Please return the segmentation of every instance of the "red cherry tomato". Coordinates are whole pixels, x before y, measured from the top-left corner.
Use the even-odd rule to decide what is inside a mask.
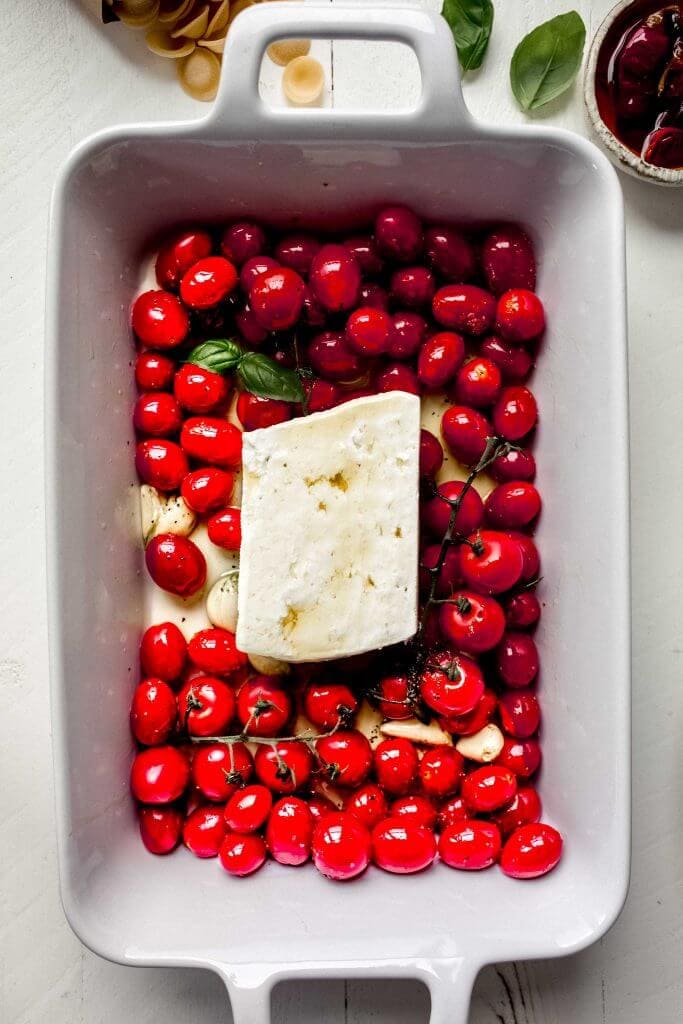
[[[245,391],[240,393],[237,404],[237,414],[240,421],[246,431],[264,428],[291,419],[293,412],[291,404],[280,400],[270,399],[255,395]]]
[[[359,306],[368,306],[386,311],[389,309],[389,298],[386,290],[379,285],[373,282],[365,282],[361,284],[358,302]]]
[[[434,296],[432,307],[434,318],[438,323],[449,329],[472,335],[483,335],[492,328],[496,314],[496,299],[483,289],[474,285],[460,284],[450,284],[439,289]]]
[[[420,395],[420,388],[417,376],[412,368],[399,362],[393,362],[386,365],[384,369],[378,374],[376,384],[378,393],[385,393],[393,391],[403,391],[407,393]]]
[[[435,478],[443,463],[444,456],[441,444],[437,437],[429,431],[421,428],[420,437],[419,462],[420,468],[420,476],[425,479],[433,479]]]
[[[414,261],[420,254],[423,244],[422,224],[416,215],[406,207],[397,205],[385,208],[378,215],[375,222],[375,237],[379,251],[394,260],[401,263],[409,263]]]
[[[310,264],[309,281],[313,294],[322,307],[330,311],[350,310],[357,302],[361,279],[360,267],[354,255],[343,245],[327,244],[322,246],[314,256]]]
[[[294,270],[301,275],[307,275],[314,257],[321,247],[321,243],[311,235],[302,233],[284,236],[275,247],[275,256],[279,263]]]
[[[257,675],[246,680],[239,691],[237,699],[237,716],[243,730],[246,734],[265,737],[274,737],[281,733],[292,713],[292,701],[287,691],[270,677],[263,675]]]
[[[515,775],[511,770],[500,765],[487,765],[470,772],[462,782],[461,793],[466,805],[472,810],[479,813],[487,813],[497,810],[510,802],[513,798],[517,790],[517,783]]]
[[[499,859],[501,848],[501,838],[499,830],[496,825],[490,822],[469,820],[449,825],[442,833],[439,839],[438,848],[440,859],[449,867],[462,870],[481,870],[489,867]]]
[[[225,836],[226,830],[221,810],[214,806],[201,806],[191,811],[185,821],[183,829],[183,841],[185,846],[196,856],[200,858],[211,858],[217,856]]]
[[[529,525],[541,512],[541,498],[535,486],[527,481],[513,481],[507,483],[499,484],[488,496],[485,503],[486,518],[488,523],[492,526],[499,529],[517,529]]]
[[[380,355],[386,351],[392,326],[392,321],[388,314],[382,310],[371,307],[363,307],[352,312],[347,321],[345,331],[345,337],[350,347],[361,356],[370,357]]]
[[[337,813],[337,807],[329,800],[320,794],[315,794],[308,799],[308,805],[315,822],[319,821],[331,814]]]
[[[551,826],[540,822],[520,826],[508,839],[503,848],[500,864],[504,873],[513,878],[520,879],[536,878],[546,874],[558,865],[562,853],[563,841],[559,832]]]
[[[315,373],[324,379],[334,381],[354,381],[363,373],[363,361],[356,351],[352,349],[346,336],[342,332],[326,331],[314,337],[308,347],[308,360]]]
[[[474,357],[460,367],[456,376],[452,396],[457,403],[478,408],[485,408],[492,405],[497,400],[501,390],[502,382],[501,371],[492,360],[481,357]],[[494,412],[494,427],[495,425],[495,410]]]
[[[396,799],[392,802],[389,814],[390,817],[406,817],[411,821],[431,829],[435,827],[437,819],[437,810],[433,803],[426,797],[419,795],[407,795]]]
[[[442,418],[442,432],[445,443],[457,460],[467,465],[475,465],[482,457],[486,449],[488,440],[494,436],[493,427],[485,417],[477,411],[464,406],[453,406],[446,410]]]
[[[453,794],[457,789],[464,774],[464,757],[453,747],[444,744],[431,747],[425,751],[419,765],[419,776],[423,791],[429,796],[440,799]]]
[[[535,694],[527,689],[518,689],[511,691],[506,691],[500,696],[499,709],[502,727],[507,734],[517,739],[526,739],[536,733],[540,725],[541,717],[539,702]]]
[[[235,325],[240,335],[249,345],[258,346],[262,344],[268,336],[268,332],[262,327],[254,315],[248,303],[246,303],[243,309],[239,310],[235,315]]]
[[[258,277],[271,271],[279,269],[279,265],[277,261],[271,257],[262,255],[258,255],[248,259],[241,268],[240,275],[240,285],[243,291],[248,295],[251,287]]]
[[[449,226],[435,226],[427,229],[425,233],[425,253],[430,263],[439,274],[449,282],[464,282],[474,275],[476,265],[475,256],[471,245],[459,231]]]
[[[521,740],[506,738],[501,751],[497,759],[497,763],[515,773],[519,778],[524,779],[530,778],[540,767],[542,758],[541,749],[537,740],[533,738]]]
[[[165,391],[171,388],[175,371],[175,365],[172,360],[156,352],[144,351],[137,356],[135,367],[135,378],[137,387],[140,392],[159,391]]]
[[[314,820],[308,805],[304,800],[295,797],[287,796],[275,803],[268,820],[266,831],[266,845],[273,859],[282,864],[297,866],[306,862],[310,855]]]
[[[198,230],[188,230],[177,234],[161,247],[157,256],[155,267],[156,277],[160,287],[177,289],[183,276],[189,268],[199,260],[210,255],[212,246],[211,237],[207,232]]]
[[[181,495],[189,507],[199,515],[206,515],[224,507],[229,501],[232,496],[234,485],[234,476],[231,472],[212,467],[208,467],[190,472],[184,478],[181,485]]]
[[[173,851],[180,844],[183,822],[183,814],[176,807],[140,807],[138,815],[141,838],[143,843],[148,851],[157,855],[165,855]]]
[[[496,654],[496,667],[501,678],[506,685],[516,688],[526,687],[533,681],[539,671],[539,660],[537,648],[534,641],[528,634],[520,632],[506,632]]]
[[[410,359],[418,353],[426,335],[428,325],[424,318],[415,312],[398,312],[391,317],[391,328],[387,342],[387,352],[392,359],[403,360]]]
[[[266,246],[266,236],[260,225],[250,222],[237,222],[225,230],[222,236],[220,246],[223,256],[237,266],[242,266],[246,261],[255,257],[262,253]]]
[[[325,816],[315,824],[312,839],[312,856],[315,866],[320,873],[335,880],[346,880],[360,875],[367,867],[370,861],[371,842],[369,833],[365,826],[353,815],[341,812]]]
[[[474,589],[486,594],[497,594],[510,589],[521,579],[523,565],[523,556],[519,545],[515,539],[502,532],[487,530],[480,530],[469,537],[468,544],[463,546],[461,553],[461,570],[466,582]]]
[[[150,626],[143,635],[140,646],[140,659],[142,670],[145,676],[152,676],[161,678],[168,682],[176,680],[181,674],[185,665],[187,654],[187,644],[183,635],[177,626],[169,621],[156,625]]]
[[[436,596],[449,598],[463,585],[463,581],[460,566],[460,546],[449,546],[446,552],[442,567],[439,573],[436,586]],[[423,595],[429,593],[433,576],[432,570],[438,566],[441,553],[441,544],[432,544],[423,549],[420,562],[420,585]]]
[[[423,700],[440,716],[462,715],[472,710],[478,703],[484,693],[484,679],[480,668],[471,658],[457,653],[443,652],[430,660],[422,674],[420,682],[420,690]]]
[[[181,412],[178,403],[174,397],[165,392],[152,392],[141,395],[135,404],[133,416],[134,427],[141,434],[154,437],[167,437],[175,434],[179,431],[181,423]]]
[[[219,853],[219,858],[221,865],[226,872],[238,877],[242,877],[252,874],[264,865],[266,858],[266,847],[262,838],[256,834],[243,835],[228,833],[223,841]]]
[[[154,582],[162,589],[182,597],[189,597],[202,588],[206,580],[206,562],[200,549],[188,538],[173,534],[158,534],[149,541],[145,553],[145,559],[148,571]]]
[[[498,702],[496,695],[491,690],[485,689],[479,702],[470,712],[457,716],[449,716],[442,718],[441,723],[444,729],[448,732],[464,736],[478,732],[490,722],[497,710]]]
[[[540,558],[537,547],[531,537],[526,534],[514,531],[507,531],[509,536],[514,538],[519,545],[523,556],[523,567],[521,579],[521,583],[528,583],[538,580],[540,573]]]
[[[331,783],[346,787],[356,787],[364,781],[370,770],[372,763],[372,752],[369,742],[363,734],[356,730],[339,730],[332,735],[323,737],[316,741],[316,753],[323,773]]]
[[[262,327],[268,331],[286,330],[294,326],[300,316],[304,302],[305,284],[299,274],[287,267],[275,267],[256,277],[251,283],[248,294],[250,307],[255,317]]]
[[[396,270],[391,279],[390,291],[395,302],[398,306],[410,309],[418,309],[430,305],[435,291],[434,277],[430,270],[421,266],[414,266]]]
[[[227,675],[247,665],[247,655],[237,649],[234,634],[224,629],[215,627],[205,629],[194,634],[188,646],[188,654],[190,659],[199,669],[208,674]]]
[[[227,744],[221,743],[201,745],[195,751],[192,766],[192,781],[201,794],[208,800],[215,802],[226,802],[238,788],[244,786],[251,778],[254,765],[248,749],[244,744],[236,742]]]
[[[181,447],[188,456],[203,462],[229,468],[239,467],[241,463],[242,439],[241,433],[237,427],[223,419],[204,416],[187,418],[182,428],[180,438]]]
[[[185,272],[180,283],[180,295],[186,306],[195,309],[206,309],[216,305],[234,290],[237,284],[238,276],[234,265],[222,256],[208,256],[198,261]]]
[[[504,604],[504,611],[508,628],[512,630],[529,629],[536,625],[541,615],[541,608],[539,600],[532,592],[527,590],[520,593],[511,595]]]
[[[498,300],[495,318],[497,331],[502,335],[504,339],[514,344],[527,342],[539,336],[545,328],[545,314],[542,302],[534,292],[521,288],[515,288],[504,292]]]
[[[252,784],[236,791],[229,797],[224,810],[224,820],[227,827],[230,831],[242,834],[246,834],[260,830],[267,820],[272,807],[272,794],[268,788],[259,784]]]
[[[200,675],[192,677],[183,687],[178,694],[178,707],[181,727],[186,728],[189,735],[199,737],[216,736],[226,734],[235,712],[235,698],[232,690],[223,680],[210,676]]]
[[[188,465],[186,456],[180,447],[174,442],[162,439],[144,440],[137,445],[135,459],[136,470],[143,482],[163,492],[170,492],[178,489],[184,476],[188,471]]]
[[[438,486],[436,496],[422,505],[422,523],[436,538],[442,538],[448,529],[452,508],[452,503],[459,499],[464,490],[464,484],[459,481],[449,481]],[[480,497],[476,490],[470,486],[460,501],[454,521],[454,532],[467,535],[478,529],[483,519],[484,506]]]
[[[407,675],[395,674],[380,679],[376,687],[376,695],[378,699],[378,709],[385,718],[396,720],[406,719],[412,717],[414,712],[409,699],[409,681]]]
[[[337,683],[327,683],[314,682],[307,686],[303,694],[303,712],[312,724],[323,731],[337,728],[341,724],[347,723],[352,717],[358,706],[358,701],[354,693],[345,684]]]
[[[177,720],[177,702],[172,689],[162,679],[153,677],[142,680],[134,692],[130,715],[131,729],[136,740],[141,744],[147,746],[154,746],[166,743],[174,728]]]
[[[344,810],[355,817],[370,829],[379,821],[387,816],[387,802],[383,790],[376,784],[369,782],[348,794],[344,801]]]
[[[437,850],[435,837],[431,829],[411,820],[407,815],[384,819],[372,830],[372,859],[377,866],[388,872],[399,874],[416,873],[429,867],[435,858]]]
[[[529,451],[522,449],[512,449],[511,451],[498,455],[487,468],[487,472],[499,483],[517,480],[533,480],[536,474],[536,465],[534,457]]]
[[[174,294],[161,290],[151,290],[142,294],[135,300],[132,310],[132,328],[141,342],[153,349],[166,349],[175,347],[184,341],[189,329],[189,322],[187,314],[180,300]]]
[[[440,830],[444,830],[450,826],[461,823],[469,819],[470,813],[465,804],[461,796],[458,796],[450,798],[440,806],[437,817],[437,826]]]
[[[191,363],[186,363],[178,368],[174,380],[174,393],[177,400],[184,409],[190,412],[199,414],[211,412],[218,406],[227,400],[230,391],[229,384],[226,378],[219,374]]]
[[[452,380],[461,364],[465,354],[464,340],[461,335],[451,331],[441,331],[431,336],[423,343],[419,353],[418,362],[418,378],[426,391],[437,391],[441,389]]]
[[[187,758],[174,746],[157,746],[140,751],[135,757],[131,770],[131,790],[135,799],[144,804],[168,804],[180,798],[187,787],[190,775],[190,767]]]
[[[353,236],[345,240],[343,244],[356,259],[364,276],[372,276],[381,273],[384,267],[384,262],[378,252],[374,238],[370,234]]]
[[[216,545],[229,551],[239,551],[241,543],[241,512],[239,508],[230,507],[224,509],[210,518],[207,525],[209,539]]]
[[[536,281],[536,267],[533,246],[528,236],[519,228],[513,225],[505,225],[495,229],[485,238],[481,248],[480,259],[489,290],[497,296],[512,288],[534,289]]]
[[[517,793],[509,805],[493,815],[493,819],[498,826],[502,834],[506,836],[522,825],[536,822],[540,820],[542,809],[541,801],[535,788],[531,786],[523,786],[518,789]]]
[[[413,783],[417,775],[419,763],[416,749],[407,739],[399,738],[390,738],[382,741],[375,749],[373,755],[374,770],[378,783],[390,795],[402,795],[406,793]]]
[[[310,777],[313,767],[312,755],[306,745],[298,741],[283,741],[267,745],[260,745],[255,758],[255,770],[258,780],[276,793],[288,794],[304,787]]]
[[[478,655],[496,647],[502,638],[506,626],[505,616],[501,607],[493,598],[477,594],[472,591],[460,590],[451,596],[449,603],[441,605],[439,616],[441,630],[446,640],[455,647],[468,654]]]
[[[313,380],[304,380],[303,385],[307,395],[308,412],[311,413],[323,411],[330,409],[337,405],[340,399],[340,392],[338,387],[332,382],[319,379]]]
[[[513,344],[495,335],[490,335],[481,342],[480,349],[480,354],[498,366],[504,383],[519,383],[527,379],[533,366],[533,361],[529,352],[521,346]]]
[[[493,424],[497,435],[509,441],[517,441],[525,437],[536,425],[538,417],[537,403],[531,391],[522,385],[512,385],[503,389],[492,411]]]

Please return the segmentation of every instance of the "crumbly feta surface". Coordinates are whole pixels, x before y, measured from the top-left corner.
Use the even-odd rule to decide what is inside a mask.
[[[420,399],[403,391],[356,399],[335,409],[243,434],[242,544],[240,554],[237,642],[241,650],[293,662],[329,660],[380,648],[409,638],[417,629],[418,571],[418,511]]]

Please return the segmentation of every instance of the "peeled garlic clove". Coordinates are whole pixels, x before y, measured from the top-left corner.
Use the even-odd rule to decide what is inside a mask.
[[[202,101],[209,101],[214,99],[217,92],[220,75],[220,61],[215,54],[204,48],[196,48],[189,56],[178,63],[178,75],[182,88],[193,98]]]
[[[154,536],[157,522],[161,513],[162,501],[160,494],[153,486],[147,485],[141,485],[140,491],[141,528],[143,543],[146,546],[149,541]]]
[[[320,99],[324,85],[324,70],[319,61],[309,56],[299,56],[289,62],[284,71],[282,79],[283,90],[286,97],[292,104],[300,106],[314,104]]]
[[[188,536],[194,528],[196,521],[196,516],[180,495],[170,495],[162,502],[159,515],[155,527],[153,535],[168,533],[184,536]]]
[[[176,59],[188,56],[194,49],[196,44],[193,40],[181,39],[175,40],[165,31],[158,29],[154,29],[146,34],[145,39],[148,49],[152,52],[163,57]]]
[[[290,664],[270,657],[253,654],[247,654],[249,662],[256,672],[266,675],[284,675],[290,673]]]
[[[306,39],[283,39],[271,43],[267,48],[267,53],[271,60],[278,65],[284,67],[294,59],[301,56],[305,56],[309,53],[311,44],[310,40]]]
[[[227,27],[230,15],[230,0],[223,0],[221,2],[209,20],[206,32],[206,37],[210,38],[219,34],[221,30]]]
[[[383,739],[380,731],[384,718],[380,711],[374,707],[365,699],[361,704],[355,717],[354,727],[366,737],[372,749],[376,748]]]
[[[193,5],[194,0],[162,0],[158,17],[159,23],[163,25],[172,24],[186,15]]]
[[[430,745],[453,745],[452,736],[441,728],[435,720],[425,724],[416,718],[396,720],[384,722],[381,727],[381,731],[384,736],[407,739],[417,744]]]
[[[188,39],[196,40],[206,35],[209,16],[209,7],[207,3],[206,5],[195,13],[193,12],[190,17],[178,23],[170,34],[174,38],[182,37]]]
[[[238,571],[234,571],[221,576],[212,587],[207,597],[206,604],[207,615],[213,626],[223,628],[235,634],[237,623],[237,603]]]
[[[456,750],[468,759],[482,763],[487,763],[496,759],[503,749],[504,739],[502,732],[495,724],[490,723],[478,732],[468,736],[461,737],[456,744]]]

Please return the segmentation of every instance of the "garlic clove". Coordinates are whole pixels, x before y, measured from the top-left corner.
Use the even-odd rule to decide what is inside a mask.
[[[290,673],[290,665],[283,661],[265,656],[253,654],[247,654],[249,662],[256,672],[266,675],[284,675]]]
[[[385,736],[407,739],[417,744],[428,745],[453,745],[452,736],[441,728],[435,720],[425,724],[416,718],[393,720],[384,722],[381,727],[381,733]]]
[[[365,699],[361,704],[355,717],[354,728],[361,732],[366,738],[370,744],[371,748],[375,749],[383,739],[380,731],[384,718],[380,711],[374,707]]]
[[[170,495],[161,504],[160,513],[155,525],[153,536],[164,533],[169,533],[187,537],[194,528],[196,521],[196,516],[180,495]]]
[[[220,577],[211,588],[208,594],[206,602],[206,612],[213,626],[223,628],[235,634],[237,625],[237,604],[238,570],[233,570]]]
[[[153,486],[143,484],[140,488],[140,498],[141,530],[143,542],[145,547],[155,534],[156,524],[160,516],[162,500],[160,494]]]
[[[487,763],[496,759],[503,749],[504,739],[502,732],[494,723],[489,723],[477,733],[461,737],[456,744],[456,750],[468,759],[482,763]]]

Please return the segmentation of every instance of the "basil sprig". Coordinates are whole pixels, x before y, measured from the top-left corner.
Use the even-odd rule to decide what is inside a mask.
[[[238,374],[245,389],[261,397],[291,402],[302,402],[305,396],[300,377],[296,371],[283,366],[264,354],[247,350],[233,339],[210,339],[193,348],[186,361],[222,375],[233,370]]]
[[[510,68],[510,80],[513,93],[522,109],[526,111],[537,109],[563,93],[572,83],[581,65],[586,33],[584,22],[575,10],[559,15],[540,25],[525,36],[514,51]]]
[[[444,0],[442,14],[451,29],[463,72],[478,69],[482,64],[488,45],[493,25],[494,9],[491,0]]]

